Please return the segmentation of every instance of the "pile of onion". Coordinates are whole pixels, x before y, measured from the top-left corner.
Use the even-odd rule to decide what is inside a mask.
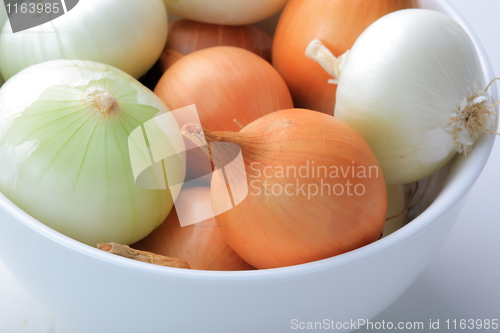
[[[360,248],[396,231],[415,215],[410,201],[404,185],[425,178],[446,164],[458,152],[468,152],[482,132],[492,133],[493,106],[475,48],[467,33],[451,18],[429,10],[415,9],[418,0],[212,0],[151,0],[144,2],[129,0],[86,0],[58,19],[20,34],[12,34],[4,9],[0,5],[0,87],[0,190],[24,211],[63,234],[109,252],[113,244],[154,264],[158,255],[176,267],[222,271],[278,268],[321,260]],[[281,11],[274,38],[252,25]],[[183,18],[168,26],[166,10]]]
[[[380,238],[385,223],[387,202],[384,179],[375,156],[363,138],[351,128],[335,118],[319,112],[299,109],[289,109],[272,113],[258,119],[245,127],[239,132],[213,132],[201,129],[200,125],[190,124],[183,127],[183,134],[198,143],[203,133],[208,143],[220,142],[231,143],[240,147],[244,162],[244,171],[232,165],[234,151],[230,149],[214,154],[209,150],[215,165],[224,169],[225,173],[217,172],[213,175],[211,187],[214,212],[226,211],[215,218],[229,244],[246,262],[259,269],[295,265],[326,258],[352,250],[372,242]],[[249,192],[247,197],[227,211],[228,196]],[[229,180],[227,184],[222,174],[227,174]],[[234,183],[233,179],[244,179],[248,180]]]
[[[391,12],[401,9],[415,7],[414,0],[379,0],[375,1],[357,0],[289,0],[279,19],[274,38],[272,61],[275,67],[285,80],[291,92],[296,107],[310,109],[330,114],[334,113],[336,85],[328,84],[329,75],[315,62],[305,56],[305,50],[312,39],[320,39],[334,55],[340,56],[350,49],[358,37],[368,26],[381,17]]]

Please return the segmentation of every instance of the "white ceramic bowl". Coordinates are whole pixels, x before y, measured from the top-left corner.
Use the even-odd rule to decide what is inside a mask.
[[[85,332],[132,333],[198,332],[237,333],[271,332],[276,333],[294,331],[294,323],[324,321],[347,322],[373,318],[399,297],[423,271],[447,236],[459,213],[468,191],[479,175],[488,158],[495,136],[483,136],[476,144],[472,153],[455,159],[443,189],[428,209],[406,226],[385,238],[354,251],[328,259],[291,267],[258,271],[226,272],[194,271],[155,266],[111,255],[73,240],[47,227],[25,213],[0,194],[0,259],[27,290],[64,320]],[[422,6],[447,13],[459,22],[471,33],[467,26],[445,1],[422,0]],[[493,77],[491,69],[480,45],[476,42],[488,81]]]

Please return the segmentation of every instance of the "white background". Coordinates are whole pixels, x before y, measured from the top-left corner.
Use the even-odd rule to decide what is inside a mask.
[[[440,329],[435,332],[500,332],[500,328],[496,330],[458,329],[447,328],[445,320],[476,319],[500,319],[500,193],[498,188],[500,184],[500,142],[497,140],[487,165],[471,192],[460,216],[452,232],[440,251],[426,271],[406,293],[384,312],[371,321],[376,322],[425,322],[426,330],[403,330],[407,332],[428,332],[428,322],[440,319]],[[49,333],[78,333],[59,320],[30,297],[13,279],[0,263],[0,332],[13,333]],[[449,0],[463,16],[475,32],[486,51],[492,64],[495,74],[500,77],[500,0]],[[358,330],[363,332],[384,330]]]

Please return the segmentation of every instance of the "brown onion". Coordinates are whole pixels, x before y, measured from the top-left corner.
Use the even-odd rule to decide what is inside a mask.
[[[182,19],[174,22],[170,24],[168,38],[164,49],[158,61],[142,80],[144,84],[154,90],[163,73],[182,57],[195,51],[216,46],[229,46],[240,47],[256,54],[271,63],[272,37],[261,29],[250,25],[238,26],[218,25]]]
[[[228,178],[233,199],[237,196],[241,198],[247,186],[249,193],[241,202],[235,199],[236,206],[215,217],[228,243],[246,261],[256,268],[270,268],[299,264],[326,258],[358,248],[380,238],[385,222],[387,202],[384,178],[374,154],[361,136],[350,127],[334,117],[310,110],[292,109],[275,112],[258,119],[238,132],[219,132],[203,131],[207,142],[227,142],[239,145],[244,161],[244,170],[230,164],[234,157],[234,151],[226,150],[221,154],[212,156],[215,165],[223,166]],[[228,189],[221,172],[215,172],[212,181],[212,197],[214,210],[223,211],[227,204]],[[183,127],[183,134],[197,142],[202,132],[199,126],[191,124]],[[231,181],[246,174],[247,182],[236,183]]]
[[[198,50],[216,46],[231,46],[243,48],[260,56],[270,62],[271,60],[272,37],[262,30],[256,27],[250,25],[238,26],[218,25],[193,21],[184,19],[172,23],[169,28],[169,33],[165,49],[176,50],[184,55],[191,53]]]
[[[335,56],[340,56],[350,49],[359,35],[372,23],[381,17],[391,12],[401,9],[415,7],[414,0],[379,0],[375,1],[359,0],[289,0],[279,20],[274,37],[272,63],[285,80],[291,92],[296,107],[315,110],[330,114],[334,112],[336,85],[327,83],[331,78],[320,65],[305,56],[305,51],[309,43],[314,39],[320,39]]]
[[[211,211],[210,187],[193,187],[182,190],[174,208],[163,223],[149,235],[145,238],[130,246],[136,249],[170,257],[180,258],[188,262],[192,269],[207,270],[247,270],[253,268],[234,252],[224,239],[220,229],[214,218],[207,219],[202,222],[181,227],[177,213],[180,208],[192,218],[204,218],[206,211]]]
[[[172,110],[193,104],[196,105],[202,125],[213,130],[229,130],[236,131],[240,129],[233,120],[236,119],[244,126],[256,119],[271,112],[293,107],[291,97],[287,87],[283,80],[273,67],[259,56],[240,48],[220,46],[196,51],[184,57],[175,63],[163,76],[154,91],[165,103]]]
[[[212,130],[221,130],[238,131],[240,128],[234,120],[244,126],[264,115],[279,110],[293,107],[291,96],[286,85],[281,77],[271,65],[260,57],[244,49],[233,47],[218,46],[194,52],[177,61],[163,76],[154,91],[165,103],[172,110],[194,104],[196,105],[201,124]],[[198,169],[200,156],[194,156],[194,152],[187,152],[187,178],[194,178],[203,175],[206,171]]]

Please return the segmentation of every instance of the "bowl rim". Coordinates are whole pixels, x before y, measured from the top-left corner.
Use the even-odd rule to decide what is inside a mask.
[[[35,219],[18,207],[2,193],[0,193],[0,207],[24,225],[70,251],[74,251],[84,256],[126,269],[131,269],[141,273],[192,280],[217,281],[236,281],[240,282],[283,278],[304,275],[366,260],[398,246],[415,237],[431,226],[455,204],[465,196],[481,173],[491,153],[496,135],[482,135],[476,142],[472,151],[467,157],[461,156],[455,156],[451,163],[455,165],[442,191],[427,209],[409,223],[395,232],[377,241],[354,250],[332,257],[298,265],[268,269],[239,271],[217,271],[193,270],[159,266],[128,259],[107,253],[91,246],[82,243],[60,233]],[[465,20],[451,4],[448,0],[420,0],[424,7],[440,11],[445,13],[454,19],[464,28],[471,38],[475,46],[487,81],[494,79],[493,71],[486,53],[479,40]],[[490,96],[498,101],[497,86],[494,82],[491,87]],[[462,171],[457,177],[453,174],[457,169]],[[497,114],[499,107],[495,107]]]

